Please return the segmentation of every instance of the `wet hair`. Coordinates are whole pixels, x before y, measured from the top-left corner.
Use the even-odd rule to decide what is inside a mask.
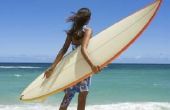
[[[67,19],[67,22],[72,22],[72,26],[71,27],[67,32],[68,35],[73,36],[81,30],[82,30],[83,26],[87,24],[88,24],[89,21],[91,16],[91,12],[90,9],[86,8],[83,8],[79,9],[76,13],[74,12],[71,13],[74,14]]]

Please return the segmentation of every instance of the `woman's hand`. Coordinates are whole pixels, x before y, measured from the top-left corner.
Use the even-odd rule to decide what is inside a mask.
[[[91,65],[91,68],[94,74],[95,74],[100,71],[101,71],[101,70],[100,66],[96,65],[98,66],[93,65],[92,67]]]
[[[44,74],[44,77],[49,78],[53,72],[54,68],[50,68],[46,70]]]

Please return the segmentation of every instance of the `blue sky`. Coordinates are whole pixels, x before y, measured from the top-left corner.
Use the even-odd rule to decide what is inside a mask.
[[[91,9],[92,13],[92,18],[90,22],[89,26],[93,28],[94,35],[99,32],[123,18],[138,10],[148,4],[154,1],[152,0],[95,0],[91,1],[87,0],[36,0],[1,0],[0,3],[0,62],[52,62],[59,50],[62,46],[66,37],[64,30],[68,29],[71,25],[64,20],[69,16],[71,11],[75,11],[82,7],[87,7]],[[164,1],[157,15],[150,25],[147,29],[137,41],[114,62],[125,63],[133,62],[142,63],[170,63],[170,15],[168,11],[170,10],[170,0],[164,0]]]

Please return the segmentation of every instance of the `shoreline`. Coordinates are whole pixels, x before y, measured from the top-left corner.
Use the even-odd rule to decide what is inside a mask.
[[[87,110],[140,110],[138,109],[143,110],[169,110],[170,108],[170,103],[168,102],[144,102],[140,103],[136,102],[132,103],[133,102],[126,102],[124,103],[117,103],[100,105],[96,104],[97,105],[91,105],[87,104],[86,109]],[[59,108],[59,105],[55,105],[39,104],[22,104],[20,105],[0,105],[0,110],[46,110],[50,109],[51,110],[55,110]],[[68,108],[68,110],[71,110],[76,109],[77,105],[75,104],[71,104]]]

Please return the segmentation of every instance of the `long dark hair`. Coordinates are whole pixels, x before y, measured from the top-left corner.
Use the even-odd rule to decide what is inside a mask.
[[[82,30],[83,26],[87,24],[88,24],[89,21],[91,16],[91,12],[90,9],[86,8],[82,8],[80,9],[75,13],[76,12],[72,12],[73,15],[68,18],[67,21],[68,22],[72,22],[72,26],[67,32],[68,35],[73,36],[78,32],[81,30]]]

